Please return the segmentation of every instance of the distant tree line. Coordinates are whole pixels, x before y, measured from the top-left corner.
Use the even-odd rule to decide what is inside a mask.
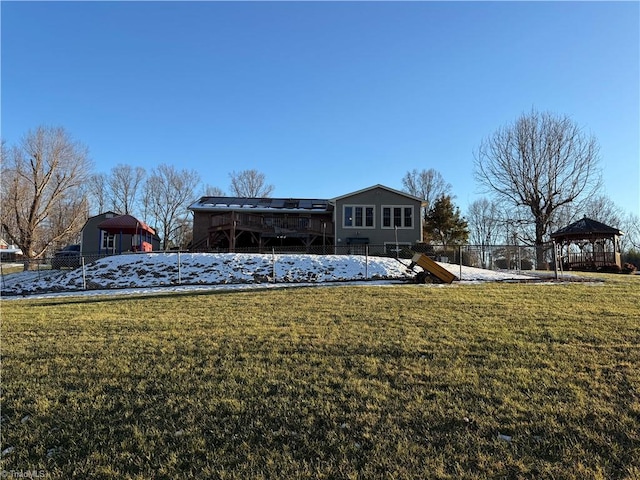
[[[436,169],[411,170],[401,179],[404,191],[424,201],[422,215],[425,242],[450,246],[470,243],[478,245],[519,244],[537,247],[538,262],[543,262],[550,233],[584,216],[621,229],[625,233],[620,242],[628,257],[640,260],[640,221],[636,212],[625,213],[601,192],[598,143],[567,116],[532,110],[483,139],[474,155],[474,176],[486,195],[469,204],[465,217],[454,203],[453,188]],[[87,147],[74,139],[64,128],[42,126],[28,132],[17,145],[7,146],[2,141],[0,152],[2,167],[0,219],[3,237],[20,248],[28,259],[39,258],[66,244],[77,241],[80,230],[88,217],[110,210],[116,213],[134,215],[155,228],[162,241],[162,249],[186,248],[191,241],[192,223],[188,205],[199,196],[225,196],[224,191],[217,186],[203,185],[197,172],[161,163],[150,171],[127,164],[117,164],[107,173],[94,173]],[[241,197],[269,197],[274,189],[262,172],[252,169],[229,173],[229,195]]]
[[[438,202],[440,209],[452,201],[451,186],[434,169],[409,171],[402,180],[405,191],[424,200],[424,236],[426,241],[447,243],[441,232],[449,230],[449,243],[470,243],[481,246],[504,244],[519,244],[536,247],[537,262],[544,263],[551,233],[585,216],[622,230],[621,247],[628,260],[640,261],[640,219],[632,211],[626,214],[609,198],[601,192],[602,185],[599,167],[599,147],[595,137],[583,134],[583,129],[568,117],[547,112],[539,112],[534,109],[501,128],[481,142],[474,158],[474,172],[477,182],[488,196],[479,198],[469,205],[465,217],[460,217],[457,208],[447,205],[448,217],[440,211],[432,211]]]
[[[516,241],[536,247],[537,262],[543,262],[551,233],[585,216],[620,229],[626,234],[621,239],[621,246],[625,252],[638,248],[638,216],[632,212],[626,215],[613,201],[602,193],[599,146],[594,136],[585,134],[583,129],[567,116],[546,112],[533,111],[523,114],[512,123],[500,128],[481,143],[475,155],[475,175],[479,183],[490,196],[488,217],[501,228],[493,230],[507,240]],[[473,209],[478,210],[479,205],[472,204]]]
[[[191,241],[192,227],[189,206],[199,195],[225,195],[220,188],[208,185],[202,186],[199,174],[193,170],[178,169],[172,165],[160,164],[148,172],[144,168],[120,163],[106,173],[94,173],[87,147],[74,139],[64,128],[41,126],[26,133],[18,144],[10,147],[2,142],[0,151],[2,167],[0,220],[3,238],[19,247],[27,259],[40,258],[68,243],[75,243],[86,220],[91,216],[108,211],[136,216],[154,228],[161,239],[163,249],[186,248]],[[275,187],[266,183],[265,175],[253,169],[229,174],[232,196],[269,196]]]

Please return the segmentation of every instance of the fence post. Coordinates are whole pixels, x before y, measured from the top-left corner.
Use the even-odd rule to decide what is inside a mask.
[[[365,245],[365,279],[368,279],[368,258],[369,250],[368,245]]]
[[[179,249],[177,253],[178,271],[178,284],[181,285],[181,253]]]
[[[558,280],[558,270],[557,265],[558,267],[557,254],[557,247],[555,241],[553,241],[553,254],[554,272],[554,276],[555,280]]]
[[[272,274],[273,282],[275,285],[276,281],[276,262],[275,251],[275,247],[272,247]]]
[[[86,290],[86,278],[85,263],[85,259],[83,255],[81,258],[82,277],[83,281],[83,290]]]
[[[462,245],[459,245],[459,279],[462,280]]]

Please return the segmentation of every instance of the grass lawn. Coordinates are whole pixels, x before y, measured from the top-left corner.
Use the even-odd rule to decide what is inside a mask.
[[[640,477],[640,276],[600,276],[606,283],[536,284],[470,284],[441,287],[419,286],[309,288],[133,298],[26,300],[2,302],[2,471],[33,472],[55,479],[302,478],[352,479],[391,478],[636,479]]]

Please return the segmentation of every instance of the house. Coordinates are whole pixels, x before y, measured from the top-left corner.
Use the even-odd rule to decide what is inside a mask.
[[[0,239],[0,261],[7,262],[15,262],[22,258],[23,254],[21,249],[15,245],[8,244],[4,239]]]
[[[106,238],[106,234],[98,229],[98,225],[105,220],[119,215],[111,210],[92,217],[88,218],[81,230],[81,238],[80,242],[81,246],[81,253],[84,255],[98,255],[102,252],[108,250],[110,240]],[[112,239],[110,243],[114,243]]]
[[[159,250],[160,240],[153,229],[143,222],[130,215],[119,215],[111,210],[89,218],[85,223],[81,232],[81,252],[83,256],[101,256],[126,252]]]
[[[424,200],[379,184],[332,199],[331,202],[334,206],[336,253],[357,253],[364,250],[364,245],[369,245],[378,250],[383,250],[377,253],[393,254],[403,247],[408,247],[423,241],[421,208],[424,204]]]
[[[189,207],[194,214],[192,251],[267,251],[273,249],[318,253],[363,253],[367,244],[386,253],[393,253],[396,249],[422,241],[422,228],[420,211],[423,204],[421,199],[382,185],[377,185],[332,199],[217,197],[203,197]]]

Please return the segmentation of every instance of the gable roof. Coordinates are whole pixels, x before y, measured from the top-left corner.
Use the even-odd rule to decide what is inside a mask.
[[[191,205],[188,208],[193,211],[228,211],[273,212],[288,212],[325,213],[331,211],[329,200],[323,199],[293,198],[264,198],[242,197],[226,197],[218,196],[214,197],[206,196]]]
[[[424,200],[418,197],[412,195],[408,193],[393,189],[389,187],[385,186],[381,184],[377,184],[372,186],[331,199],[331,202],[334,203],[337,201],[369,191],[377,189],[382,189],[395,194],[406,197],[415,201],[421,202],[421,204],[425,204]]]
[[[554,238],[566,236],[573,236],[601,234],[608,235],[622,235],[623,233],[619,229],[605,225],[605,224],[589,218],[585,216],[585,217],[565,227],[560,229],[550,234],[551,238]]]

